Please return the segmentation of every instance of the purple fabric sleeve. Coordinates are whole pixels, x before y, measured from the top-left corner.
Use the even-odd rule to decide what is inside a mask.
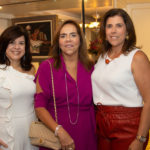
[[[51,80],[50,67],[48,62],[47,61],[43,61],[45,62],[41,62],[43,63],[40,65],[38,70],[34,81],[36,82],[38,78],[39,84],[43,92],[39,93],[36,93],[34,97],[35,97],[35,102],[34,104],[35,108],[39,107],[43,107],[47,108],[48,104],[48,101],[50,97],[51,84]]]
[[[43,93],[36,93],[34,97],[35,97],[35,101],[34,106],[35,108],[39,107],[43,107],[47,108],[47,100],[44,95]]]

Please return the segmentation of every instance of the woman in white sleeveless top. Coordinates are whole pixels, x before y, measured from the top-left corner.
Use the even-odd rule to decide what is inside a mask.
[[[33,103],[35,90],[34,78],[34,74],[35,70],[31,63],[31,58],[29,40],[28,35],[21,27],[17,26],[11,26],[5,30],[2,34],[0,38],[0,150],[38,150],[38,148],[31,145],[28,135],[29,128],[31,121],[36,119],[34,111],[34,107]]]
[[[105,14],[101,23],[100,33],[100,37],[102,42],[101,47],[101,54],[95,66],[95,69],[92,75],[93,97],[97,110],[96,114],[97,128],[98,140],[98,144],[99,150],[144,150],[146,145],[148,133],[150,126],[150,117],[149,119],[150,111],[150,63],[148,59],[144,53],[136,47],[136,37],[134,27],[131,19],[125,11],[121,9],[111,9]]]

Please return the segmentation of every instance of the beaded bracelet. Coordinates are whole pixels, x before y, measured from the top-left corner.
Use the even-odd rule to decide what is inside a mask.
[[[57,125],[56,129],[55,130],[55,136],[58,136],[58,132],[59,128],[63,125]]]

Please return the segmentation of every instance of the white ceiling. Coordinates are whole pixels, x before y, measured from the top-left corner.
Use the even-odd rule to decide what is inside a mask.
[[[71,18],[75,18],[81,20],[82,6],[82,0],[0,0],[0,4],[3,8],[0,11],[0,13],[9,14],[16,18],[17,17],[29,16],[42,15],[46,15],[57,14],[59,17],[59,19],[63,19],[63,20]],[[118,2],[119,4],[120,0],[84,0],[85,10],[85,15],[87,20],[94,20],[94,18],[96,15],[96,13],[101,16],[109,9],[113,7],[114,1]],[[150,2],[150,0],[121,0],[121,4],[122,2],[129,3],[133,3]]]
[[[64,20],[67,19],[71,18],[69,17],[77,18],[81,20],[82,6],[82,0],[0,0],[0,5],[4,8],[0,10],[0,13],[4,13],[13,15],[15,17],[31,16],[36,15],[47,15],[56,14],[60,17],[59,18]],[[85,0],[84,4],[85,6],[85,14],[87,19],[93,19],[97,12],[97,14],[101,15],[106,11],[112,7],[112,0]]]

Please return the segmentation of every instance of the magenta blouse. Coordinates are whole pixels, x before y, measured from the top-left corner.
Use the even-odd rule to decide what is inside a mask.
[[[96,131],[95,116],[93,103],[92,96],[91,75],[93,68],[91,71],[87,71],[84,67],[80,62],[81,61],[78,62],[77,73],[77,81],[74,80],[67,71],[66,67],[62,56],[61,59],[61,66],[58,70],[53,67],[53,60],[52,58],[45,61],[40,64],[42,65],[40,65],[37,73],[36,78],[38,77],[39,83],[43,91],[43,92],[39,94],[35,94],[35,108],[39,107],[43,107],[47,109],[54,119],[55,119],[54,114],[54,108],[51,79],[50,66],[48,62],[49,61],[51,62],[52,66],[54,81],[55,94],[56,100],[57,110],[58,124],[61,124],[65,130],[69,133],[74,140],[75,142],[76,150],[96,150],[96,144],[97,146],[96,139]],[[68,99],[69,103],[67,103],[67,95],[66,90],[65,73],[66,75],[67,81],[68,95]],[[71,124],[71,121],[74,122],[77,120],[77,124]],[[40,150],[47,150],[49,149],[45,148],[41,147]],[[78,95],[79,96],[79,108],[78,106]],[[68,105],[69,106],[69,110],[71,111],[68,111]],[[77,119],[77,114],[78,116],[79,114],[78,119]],[[70,112],[70,116],[69,118],[69,114]]]

